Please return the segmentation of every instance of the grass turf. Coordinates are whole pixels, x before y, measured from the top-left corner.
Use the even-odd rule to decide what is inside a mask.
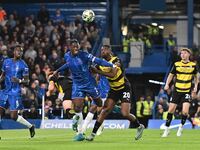
[[[0,134],[1,138],[0,143],[0,150],[60,150],[118,150],[176,150],[190,150],[188,149],[196,150],[200,150],[200,130],[184,130],[182,137],[176,137],[176,130],[171,130],[169,137],[165,138],[160,138],[162,131],[160,130],[152,130],[148,129],[144,131],[143,137],[139,141],[135,141],[134,137],[136,130],[132,129],[118,130],[113,130],[105,129],[102,135],[96,137],[94,141],[90,142],[86,141],[78,142],[73,141],[74,132],[68,129],[36,129],[36,136],[30,140],[28,130],[0,130]]]

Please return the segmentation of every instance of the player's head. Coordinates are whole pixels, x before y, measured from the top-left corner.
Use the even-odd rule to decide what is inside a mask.
[[[182,48],[180,51],[180,56],[182,60],[188,61],[192,53],[192,51],[190,49],[186,48]]]
[[[111,55],[112,55],[112,53],[110,45],[103,45],[101,48],[101,57],[105,59]]]
[[[75,55],[79,52],[80,46],[79,42],[75,39],[74,39],[70,41],[70,50],[73,56],[74,55]]]
[[[14,48],[14,58],[16,59],[20,59],[22,57],[23,53],[23,49],[21,45],[17,44]]]

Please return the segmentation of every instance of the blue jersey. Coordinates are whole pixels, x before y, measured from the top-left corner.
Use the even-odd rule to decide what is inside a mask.
[[[59,71],[64,69],[69,68],[72,74],[73,84],[79,85],[77,86],[80,88],[84,88],[91,87],[91,85],[96,85],[96,83],[95,79],[92,75],[89,69],[89,62],[92,62],[97,64],[100,65],[111,67],[113,66],[112,64],[100,59],[95,57],[87,52],[79,51],[77,55],[72,55],[71,52],[67,52],[64,57],[66,62],[67,63],[58,69]]]
[[[24,75],[25,76],[29,75],[29,70],[27,64],[21,59],[20,59],[16,61],[14,59],[11,58],[7,59],[3,62],[2,69],[3,73],[4,71],[5,77],[5,89],[3,90],[6,94],[11,95],[20,95],[21,93],[21,88],[19,83],[16,83],[12,82],[12,77],[17,77],[15,78],[22,79]]]
[[[100,95],[101,98],[106,98],[109,91],[110,90],[110,86],[108,80],[105,76],[101,75],[100,74],[100,79],[98,83],[98,88],[100,92],[101,97]]]
[[[96,80],[95,79],[92,75],[89,69],[89,63],[92,62],[94,63],[102,66],[113,67],[113,64],[109,63],[108,62],[101,59],[95,57],[87,52],[79,51],[78,54],[74,55],[71,54],[71,52],[67,52],[64,57],[66,62],[66,63],[57,70],[59,72],[66,69],[70,69],[72,76],[73,83],[72,92],[72,99],[79,98],[83,98],[87,95],[91,96],[92,98],[96,98],[100,96],[100,94],[97,88]]]
[[[76,56],[71,55],[71,52],[66,53],[64,57],[66,62],[67,63],[70,70],[71,70],[73,81],[73,83],[79,86],[79,88],[85,88],[91,85],[96,85],[96,82],[94,78],[91,74],[89,70],[89,61],[92,61],[88,53],[80,51]]]

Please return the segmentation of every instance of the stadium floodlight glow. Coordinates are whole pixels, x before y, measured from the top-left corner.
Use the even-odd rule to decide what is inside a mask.
[[[155,23],[152,23],[153,26],[157,26],[159,24]]]
[[[127,35],[128,31],[128,27],[127,26],[123,26],[122,29],[122,35],[125,36]]]
[[[200,28],[200,24],[196,24],[197,28]]]
[[[164,29],[164,26],[162,25],[157,26],[160,28],[158,29]]]

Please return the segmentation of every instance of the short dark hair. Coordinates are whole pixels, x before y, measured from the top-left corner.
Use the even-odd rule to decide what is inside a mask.
[[[79,44],[78,40],[77,39],[73,39],[71,40],[70,41],[70,45],[74,43]]]

